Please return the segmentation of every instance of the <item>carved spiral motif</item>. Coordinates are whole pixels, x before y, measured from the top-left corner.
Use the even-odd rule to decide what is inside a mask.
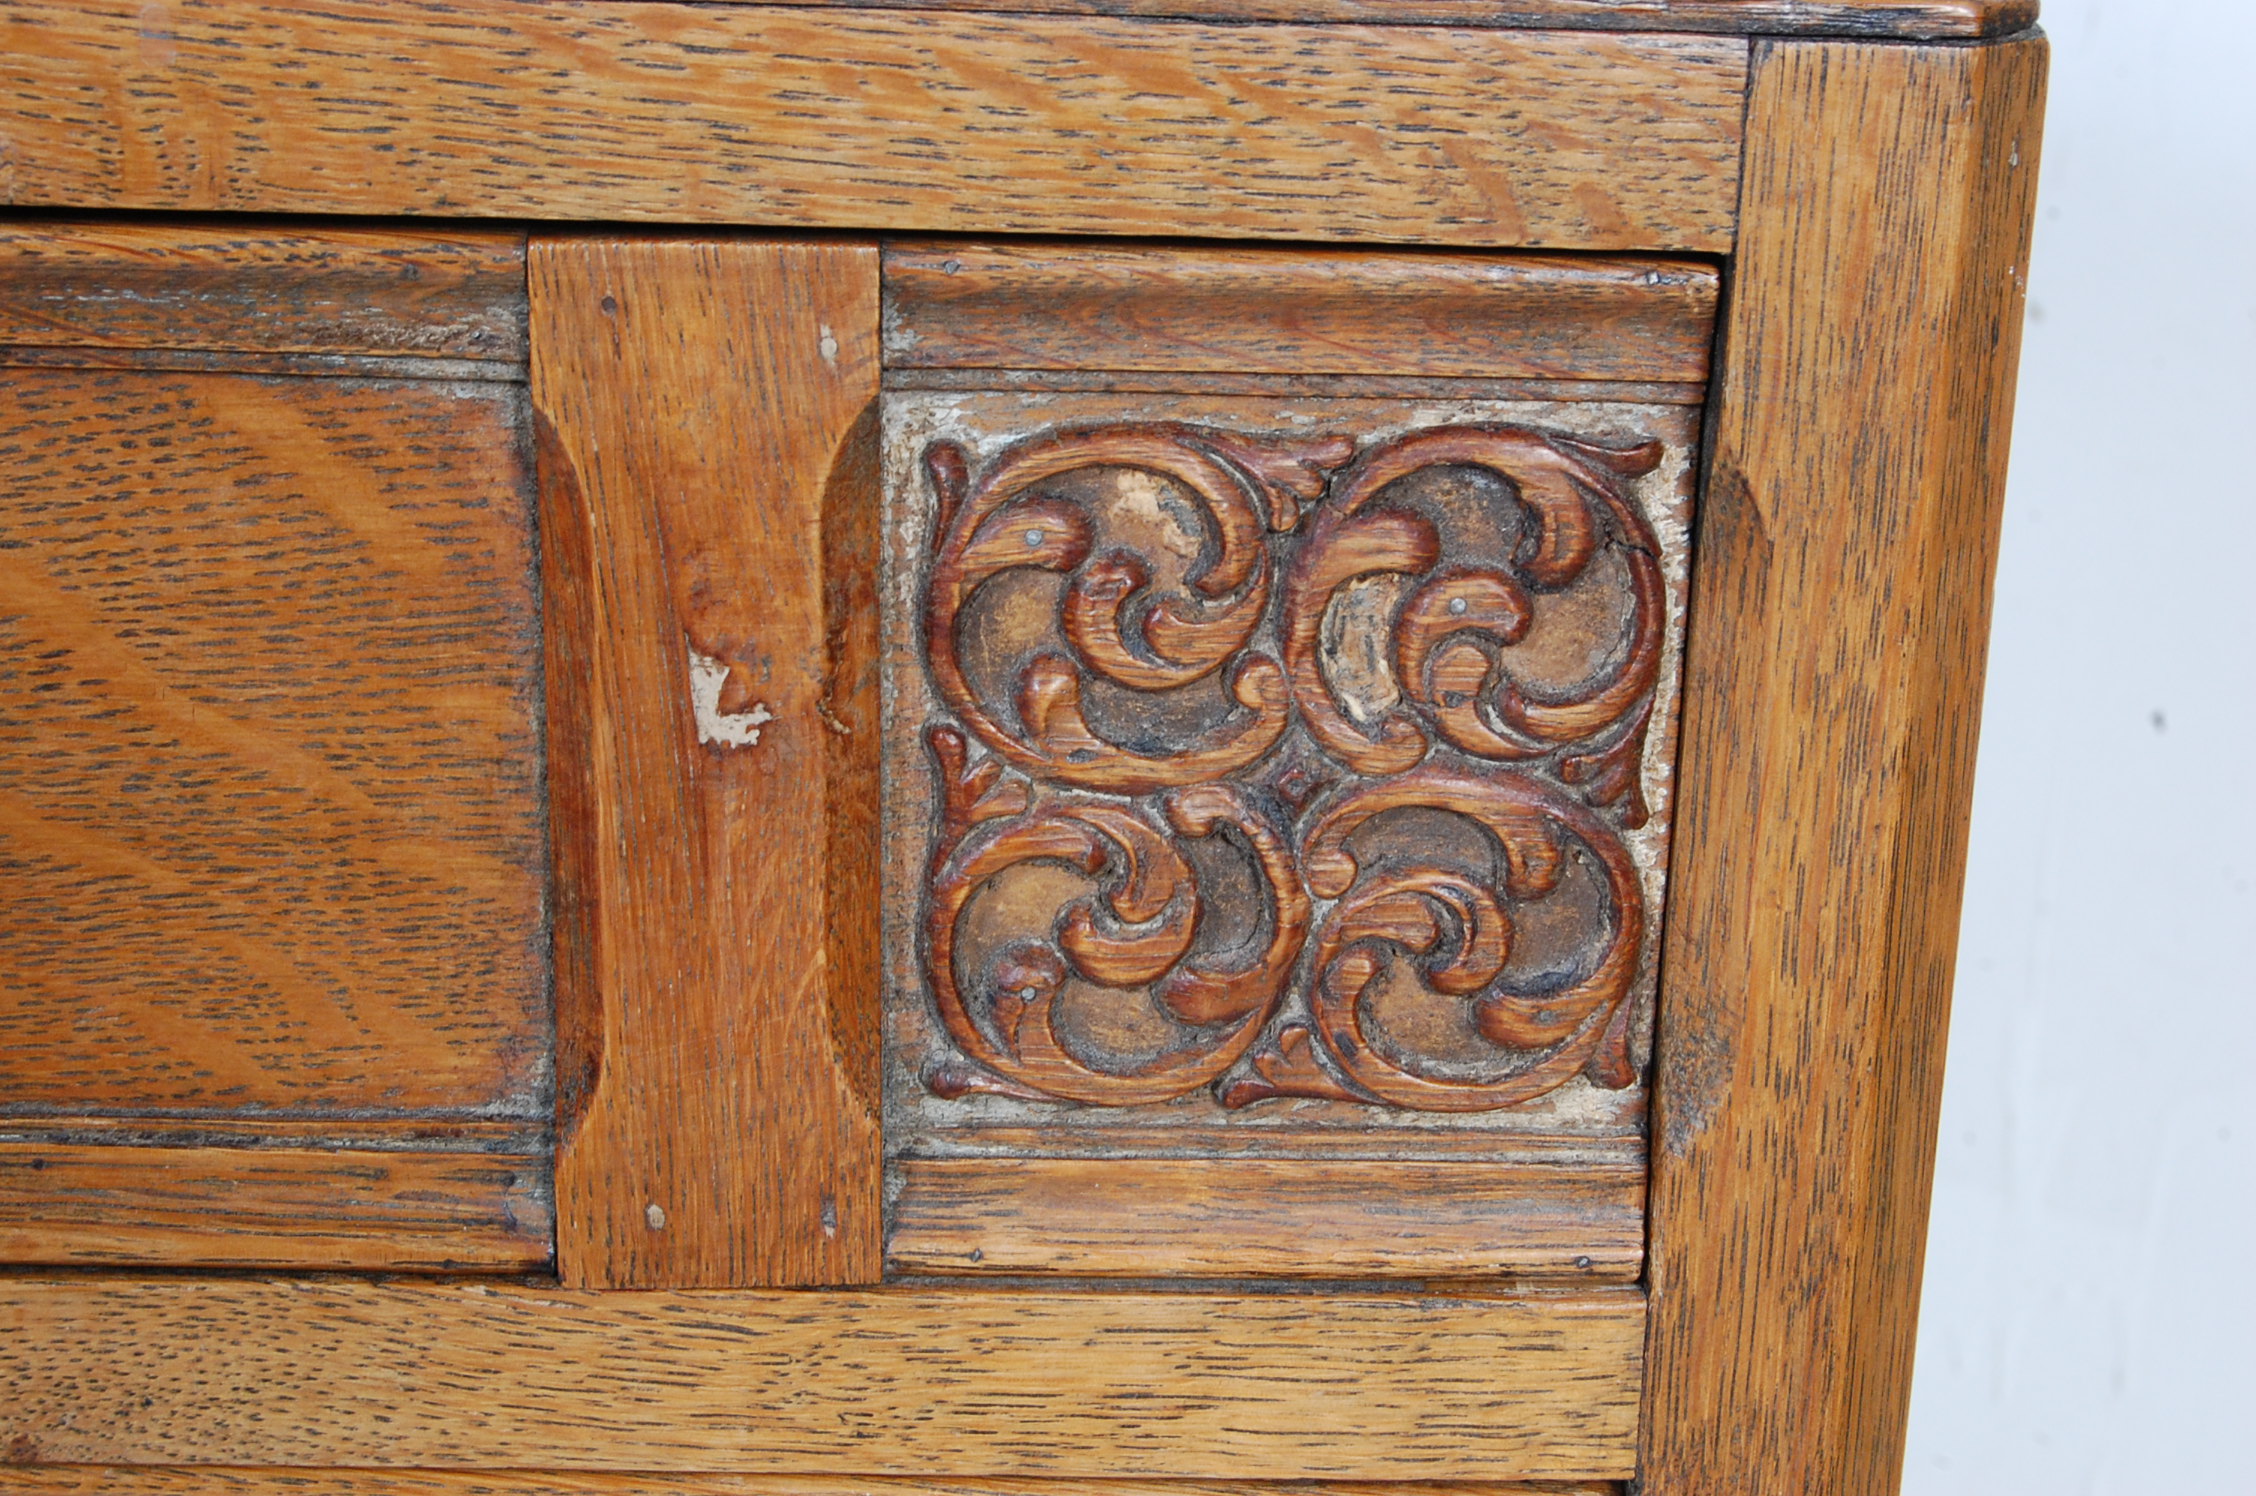
[[[1319,510],[1285,589],[1284,656],[1302,721],[1326,752],[1366,776],[1404,773],[1426,757],[1434,734],[1474,758],[1505,762],[1539,759],[1562,745],[1609,739],[1560,765],[1569,782],[1591,781],[1600,804],[1632,796],[1628,824],[1642,824],[1645,812],[1634,785],[1647,713],[1659,666],[1667,613],[1656,540],[1620,484],[1655,468],[1662,452],[1655,442],[1620,452],[1513,428],[1451,427],[1418,432],[1371,449],[1342,479],[1338,493]],[[1617,557],[1629,595],[1626,635],[1597,672],[1549,691],[1514,680],[1510,656],[1536,621],[1536,595],[1569,590],[1605,556]],[[1381,579],[1396,582],[1367,631],[1392,645],[1391,679],[1355,720],[1323,661],[1323,632],[1341,592]],[[1403,495],[1404,480],[1437,470],[1470,468],[1493,474],[1505,492],[1484,504],[1440,503]]]
[[[1617,837],[1589,810],[1519,774],[1475,776],[1431,767],[1357,789],[1325,811],[1309,834],[1301,861],[1313,894],[1336,901],[1319,935],[1312,965],[1314,1029],[1348,1080],[1391,1105],[1430,1110],[1488,1110],[1545,1094],[1586,1066],[1602,1084],[1630,1084],[1626,998],[1643,943],[1643,906],[1636,870]],[[1390,974],[1405,976],[1425,993],[1461,1003],[1480,1039],[1515,1062],[1497,1073],[1447,1074],[1373,1035],[1368,996]],[[1597,925],[1594,955],[1588,933],[1578,929],[1566,971],[1514,976],[1515,910],[1559,898],[1574,857],[1592,862],[1600,884],[1581,923]],[[1354,836],[1389,812],[1415,808],[1464,817],[1493,839],[1502,872],[1477,857],[1455,864],[1425,843],[1358,856]]]
[[[1209,1086],[1226,1106],[1296,1095],[1441,1112],[1517,1106],[1583,1074],[1607,1088],[1633,1084],[1630,1009],[1650,925],[1637,867],[1616,830],[1647,819],[1638,788],[1668,620],[1658,544],[1625,485],[1658,465],[1657,443],[1618,451],[1514,427],[1454,426],[1415,432],[1356,453],[1347,438],[1269,441],[1194,426],[1145,424],[1056,430],[1004,449],[974,477],[965,451],[941,441],[924,454],[939,520],[922,612],[928,677],[956,726],[929,730],[941,801],[922,917],[924,968],[941,1027],[959,1057],[927,1074],[933,1088],[1117,1106],[1167,1101]]]
[[[1324,472],[1352,451],[1344,440],[1266,444],[1198,428],[1144,425],[1055,432],[1020,444],[998,457],[973,484],[961,449],[942,442],[927,452],[927,471],[941,502],[941,540],[926,594],[925,631],[931,675],[946,704],[988,748],[1027,773],[1083,788],[1131,794],[1218,778],[1254,762],[1273,748],[1286,729],[1290,706],[1282,668],[1271,654],[1245,649],[1269,608],[1272,567],[1266,532],[1297,524],[1299,500],[1321,493]],[[1038,639],[1009,663],[1015,678],[1007,710],[974,683],[962,657],[964,614],[984,588],[1012,572],[1063,573],[1062,640]],[[1167,752],[1140,752],[1095,730],[1084,707],[1090,677],[1142,694],[1189,689],[1226,667],[1227,695],[1238,710]],[[1122,470],[1146,479],[1130,494],[1076,492],[1063,479]],[[1138,531],[1159,543],[1141,552],[1128,537]]]
[[[1230,786],[1198,785],[1165,795],[1158,818],[1113,801],[1065,795],[1034,803],[1022,792],[993,799],[996,776],[965,772],[963,741],[944,728],[929,738],[936,758],[957,789],[949,815],[955,831],[936,861],[926,931],[928,968],[944,1027],[960,1050],[995,1074],[1038,1095],[1118,1106],[1169,1099],[1211,1083],[1238,1061],[1257,1038],[1281,994],[1306,936],[1309,904],[1280,834]],[[1215,946],[1198,940],[1207,918],[1197,873],[1184,854],[1182,841],[1217,837],[1232,831],[1257,863],[1265,914],[1247,938]],[[1094,1043],[1074,1044],[1060,1011],[1075,996],[1089,1005],[1146,1005],[1166,1035],[1135,1063],[1108,1068]],[[1003,888],[1010,874],[1042,865],[1081,877],[1089,886],[1054,904],[1045,898],[1062,879],[1026,880],[1032,887]],[[1010,906],[999,911],[1014,932],[980,939],[986,920],[965,918],[968,905],[984,894]],[[1025,919],[1027,903],[1050,906]]]

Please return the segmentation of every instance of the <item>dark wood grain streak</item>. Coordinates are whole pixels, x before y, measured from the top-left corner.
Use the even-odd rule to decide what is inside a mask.
[[[1062,14],[1132,15],[1279,22],[1337,22],[1702,33],[1734,35],[1831,36],[1932,40],[2003,37],[2036,23],[2039,0],[813,0],[820,3]]]
[[[533,391],[544,425],[542,471],[548,532],[560,937],[559,1273],[572,1285],[717,1287],[874,1281],[880,1270],[875,984],[875,673],[868,526],[874,524],[878,266],[875,246],[558,238],[532,245]]]
[[[1718,281],[1715,268],[1695,261],[1596,257],[1362,254],[1348,251],[895,241],[885,251],[885,357],[889,369],[1026,369],[1562,380],[1700,381],[1706,377]]]
[[[53,206],[282,212],[454,214],[777,225],[906,232],[1164,234],[1544,248],[1726,251],[1731,243],[1746,47],[1729,39],[1355,26],[1262,26],[1097,17],[521,0],[334,0],[315,9],[269,0],[171,6],[167,29],[144,29],[141,0],[16,0],[0,22],[0,132],[11,141],[0,201]],[[324,87],[302,87],[316,58]]]
[[[1644,1304],[1633,1290],[1490,1298],[1374,1293],[1273,1295],[933,1290],[678,1293],[399,1281],[14,1276],[0,1280],[0,1443],[61,1463],[543,1468],[838,1473],[936,1478],[1044,1475],[1068,1478],[1308,1479],[1622,1479],[1631,1473]]]
[[[343,1151],[490,1153],[523,1156],[545,1155],[549,1150],[547,1118],[486,1120],[438,1115],[366,1119],[324,1114],[310,1116],[285,1113],[167,1116],[145,1112],[118,1116],[75,1114],[16,1114],[0,1116],[0,1143],[30,1143],[44,1145],[110,1144],[145,1147],[251,1149],[303,1147],[313,1132],[323,1149]]]
[[[888,1265],[901,1273],[1044,1273],[1139,1276],[1439,1277],[1546,1277],[1585,1283],[1635,1280],[1642,1266],[1644,1175],[1636,1166],[1529,1166],[1410,1162],[1342,1162],[1191,1159],[981,1159],[903,1159],[888,1232]]]
[[[38,345],[18,343],[0,346],[0,367],[25,367],[233,373],[279,376],[452,381],[483,380],[524,383],[525,364],[471,359],[354,354],[288,353]]]
[[[2042,40],[1958,49],[1787,43],[1766,50],[1756,74],[1741,249],[1722,366],[1690,649],[1678,847],[1661,1008],[1651,1263],[1654,1318],[1641,1473],[1651,1496],[1754,1490],[1881,1496],[1898,1488],[1988,621],[2044,90]]]
[[[0,1144],[0,1263],[52,1266],[138,1265],[527,1272],[545,1268],[551,1257],[552,1218],[546,1158],[453,1153]]]
[[[15,1496],[1619,1496],[1621,1487],[1612,1482],[1361,1482],[1202,1481],[1107,1479],[1062,1481],[1002,1477],[949,1479],[861,1476],[495,1471],[467,1472],[265,1468],[109,1466],[0,1466],[0,1491]]]
[[[539,637],[524,393],[515,386],[20,369],[0,371],[0,1113],[220,1116],[285,1109],[318,1135],[318,1118],[423,1115],[533,1120],[548,1112],[550,1034],[539,742]]]
[[[442,358],[522,365],[527,344],[522,232],[435,228],[410,232],[344,227],[269,229],[174,223],[53,222],[0,225],[0,344]]]

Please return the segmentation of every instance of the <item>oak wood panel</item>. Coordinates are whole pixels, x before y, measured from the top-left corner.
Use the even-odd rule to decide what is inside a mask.
[[[1528,380],[1349,375],[1306,375],[979,369],[890,369],[882,378],[885,390],[1016,391],[1033,394],[1091,393],[1298,397],[1326,399],[1389,398],[1542,402],[1601,401],[1614,403],[1696,405],[1704,399],[1704,384],[1587,380]]]
[[[522,232],[472,229],[271,228],[170,223],[49,222],[0,225],[0,345],[220,350],[267,354],[334,354],[462,359],[521,365],[525,356],[525,292]]]
[[[550,1261],[552,1225],[545,1158],[480,1154],[94,1145],[0,1144],[0,1262],[16,1264],[532,1271]]]
[[[1900,1470],[1989,608],[2044,89],[2045,44],[2029,40],[1966,49],[1784,43],[1765,51],[1756,73],[1742,242],[1722,365],[1690,651],[1680,841],[1661,1016],[1650,1281],[1655,1299],[1642,1474],[1652,1496],[1739,1490],[1893,1493]]]
[[[306,1118],[234,1114],[204,1116],[0,1115],[0,1142],[57,1145],[92,1144],[161,1147],[202,1147],[256,1149],[304,1146],[309,1130]],[[316,1125],[321,1146],[331,1151],[448,1152],[537,1155],[548,1153],[549,1118],[489,1119],[440,1116],[373,1117],[322,1116]]]
[[[451,381],[484,380],[524,383],[525,364],[475,359],[353,354],[299,353],[269,353],[203,349],[47,346],[15,344],[0,346],[0,367],[88,368],[169,372],[210,372],[299,377],[328,377]]]
[[[717,1286],[869,1281],[880,1273],[877,1093],[874,613],[867,542],[836,511],[875,517],[878,267],[875,245],[559,238],[532,246],[533,392],[545,429],[542,466],[552,616],[550,666],[564,1053],[557,1170],[560,1273],[576,1286]]]
[[[1491,1299],[1416,1295],[1066,1293],[905,1290],[850,1292],[593,1292],[429,1281],[81,1278],[0,1279],[0,1439],[61,1463],[658,1469],[918,1475],[1237,1478],[1619,1479],[1631,1473],[1643,1307],[1633,1290]]]
[[[365,1496],[1619,1496],[1620,1486],[1610,1482],[1344,1482],[1198,1481],[1107,1479],[1061,1481],[1001,1477],[949,1479],[844,1476],[494,1471],[468,1472],[266,1468],[0,1465],[0,1491],[19,1496]]]
[[[1348,251],[895,241],[885,251],[885,355],[888,368],[1163,371],[1239,374],[1374,374],[1426,378],[1701,381],[1707,373],[1719,273],[1706,263],[1645,258],[1371,254]]]
[[[769,224],[894,231],[1144,233],[1587,249],[1726,250],[1730,241],[1746,63],[1745,45],[1726,39],[1356,26],[1251,26],[1132,19],[540,0],[335,0],[314,10],[278,2],[174,5],[165,29],[145,28],[140,0],[18,0],[0,21],[0,131],[12,141],[0,201],[53,206],[442,214]],[[304,88],[309,59],[319,59],[323,88]]]
[[[1058,624],[1067,615],[1083,619],[1082,640],[1098,638],[1071,600],[1081,583],[1067,573],[1082,560],[1095,564],[1127,553],[1146,560],[1154,607],[1175,605],[1178,569],[1200,550],[1200,535],[1226,534],[1237,547],[1252,527],[1206,517],[1228,516],[1234,492],[1270,493],[1271,513],[1301,513],[1284,521],[1298,545],[1278,558],[1276,586],[1296,585],[1320,534],[1336,529],[1344,499],[1360,499],[1431,462],[1514,461],[1502,432],[1525,425],[1620,455],[1649,440],[1666,456],[1630,485],[1637,514],[1600,522],[1604,534],[1653,532],[1672,596],[1680,596],[1696,414],[1681,406],[1652,409],[1392,406],[1373,401],[1268,403],[1250,400],[1047,395],[1037,403],[1008,393],[887,397],[888,580],[889,720],[889,934],[888,1137],[901,1166],[920,1158],[1003,1158],[1034,1153],[1053,1157],[1451,1159],[1476,1174],[1487,1162],[1605,1150],[1609,1159],[1640,1168],[1644,1107],[1634,1047],[1627,1084],[1603,1085],[1579,1072],[1604,1050],[1548,1051],[1539,1068],[1518,1055],[1499,1061],[1499,1046],[1473,1027],[1475,1004],[1537,968],[1571,975],[1546,989],[1548,1001],[1605,964],[1595,949],[1626,927],[1610,918],[1616,884],[1599,885],[1600,855],[1569,835],[1584,883],[1546,911],[1531,882],[1512,894],[1522,965],[1508,975],[1489,973],[1460,982],[1428,1003],[1411,977],[1380,996],[1406,1002],[1369,1021],[1388,1024],[1393,1063],[1426,1066],[1430,1055],[1449,1045],[1449,1068],[1431,1067],[1459,1088],[1418,1095],[1418,1105],[1450,1105],[1450,1117],[1413,1117],[1359,1088],[1366,1072],[1390,1088],[1395,1082],[1374,1066],[1358,1066],[1347,1079],[1328,1057],[1349,1038],[1341,1027],[1329,1041],[1311,1033],[1322,983],[1304,963],[1256,964],[1301,921],[1291,890],[1303,882],[1297,870],[1269,877],[1252,866],[1252,850],[1264,840],[1311,847],[1316,824],[1366,786],[1299,739],[1246,773],[1247,797],[1275,817],[1268,832],[1243,834],[1236,867],[1218,850],[1198,847],[1177,814],[1186,800],[1148,814],[1160,851],[1110,809],[1078,824],[1094,828],[1100,821],[1139,841],[1134,863],[1147,888],[1170,883],[1173,892],[1151,895],[1151,905],[1203,900],[1187,949],[1160,989],[1148,969],[1115,982],[1098,970],[1112,958],[1084,935],[1079,920],[1108,918],[1105,900],[1130,883],[1100,865],[1121,855],[1086,840],[1071,822],[1087,802],[1049,784],[1030,785],[1013,770],[932,753],[932,730],[952,718],[965,694],[943,695],[932,654],[943,645],[942,614],[928,606],[932,586],[964,533],[984,534],[980,563],[1005,568],[1027,554],[1029,530],[1047,537],[1086,522],[1088,542],[1054,553],[1055,565],[987,582],[988,589],[1033,578],[1013,617],[996,604],[958,635],[956,657],[978,683],[970,706],[993,723],[974,752],[995,755],[994,737],[1034,765],[1027,777],[1065,779],[1104,766],[1102,747],[1081,741],[1064,742],[1056,756],[1026,755],[1014,735],[1030,731],[1025,715],[1009,716],[1014,676],[1051,656],[1073,660],[1079,645]],[[1126,767],[1141,774],[1198,772],[1196,759],[1256,719],[1252,704],[1227,718],[1228,698],[1188,704],[1107,694],[1099,665],[1077,663],[1093,731],[1145,760]],[[1404,505],[1404,531],[1437,514],[1433,555],[1451,554],[1458,571],[1486,563],[1499,534],[1489,523],[1494,497],[1487,487],[1417,489],[1413,482],[1384,502]],[[1409,849],[1384,845],[1388,827],[1354,833],[1374,869],[1448,865],[1426,888],[1498,865],[1491,832],[1442,811],[1416,821],[1425,840]],[[1167,1003],[1192,985],[1176,978],[1185,971],[1268,975],[1291,968],[1293,988],[1251,991],[1252,1000],[1220,1021],[1191,1027]],[[1609,591],[1570,627],[1596,626],[1599,648],[1566,652],[1574,662],[1543,687],[1552,700],[1586,689],[1594,653],[1611,669],[1624,655],[1615,642],[1640,631],[1626,616],[1641,610],[1626,591]],[[1660,908],[1669,789],[1664,773],[1646,776],[1651,795],[1644,824],[1620,832],[1647,876],[1651,909]],[[1188,473],[1195,488],[1164,495],[1155,509],[1142,479],[1120,477],[1106,465],[1131,454],[1146,472]],[[1267,478],[1215,482],[1190,450],[1218,452],[1218,461],[1262,461]],[[1409,580],[1335,637],[1375,624],[1382,633],[1420,584]],[[1173,911],[1118,904],[1120,928],[1152,933],[1173,920]],[[1153,1199],[1146,1224],[1162,1261],[1184,1249],[1161,1225],[1167,1200]],[[1088,860],[1018,871],[1053,826],[1061,835],[1040,843]],[[959,810],[971,796],[977,823],[957,845],[965,860],[935,864],[932,853],[961,835]],[[1266,664],[1278,638],[1259,625],[1246,637],[1248,674]],[[1675,666],[1665,662],[1651,680],[1657,712],[1673,713]],[[1587,1006],[1556,1031],[1589,1042],[1604,1026]],[[1610,1011],[1638,1034],[1646,986]],[[1324,930],[1347,927],[1318,906],[1304,925],[1313,947]],[[1650,744],[1674,745],[1673,714],[1652,725]],[[1614,478],[1592,473],[1582,480],[1586,497],[1616,488]],[[1028,501],[1015,519],[1005,508],[973,512],[991,497],[1011,504],[1021,493]],[[1591,813],[1628,817],[1626,784],[1611,806]],[[1216,588],[1217,599],[1248,613],[1243,593]],[[1604,800],[1604,786],[1577,780],[1569,791]],[[1210,616],[1206,598],[1186,597],[1185,616]],[[964,882],[984,880],[969,900],[950,909]],[[1175,855],[1198,860],[1188,877],[1169,868]],[[1079,1070],[1056,1061],[1061,1043],[1071,1043]],[[1076,985],[1069,972],[1086,956],[1091,980]],[[1497,1080],[1539,1092],[1498,1096]],[[1422,494],[1446,495],[1448,506],[1426,511]],[[1369,930],[1369,949],[1396,937],[1385,931]],[[1248,587],[1261,582],[1258,566],[1236,575]],[[1175,947],[1155,947],[1154,967],[1174,957]],[[1343,974],[1339,987],[1367,980],[1367,970]],[[1410,574],[1428,561],[1414,555],[1397,569]],[[1043,1095],[1071,1094],[1081,1105],[1061,1106]],[[1324,685],[1296,699],[1308,703],[1331,689]],[[1227,1242],[1211,1245],[1212,1261],[1227,1256]],[[1399,652],[1384,644],[1372,652],[1393,661]],[[1265,1029],[1246,1034],[1247,1010]],[[993,649],[977,636],[987,630],[1001,637]],[[1290,483],[1291,510],[1274,496]],[[1288,460],[1306,454],[1310,464],[1297,472]],[[940,955],[935,929],[954,942]],[[1124,627],[1142,626],[1124,608]],[[1295,917],[1270,919],[1272,906]],[[1396,907],[1415,908],[1413,893]],[[1273,1256],[1258,1270],[1277,1271]],[[1328,472],[1356,475],[1329,482]],[[1413,944],[1427,938],[1404,929]]]
[[[1048,1273],[1127,1276],[1482,1277],[1551,1277],[1587,1282],[1632,1280],[1641,1268],[1644,1241],[1644,1175],[1638,1167],[1506,1165],[1451,1162],[1168,1159],[978,1159],[903,1159],[888,1232],[888,1266],[909,1273]]]
[[[1795,36],[1826,35],[1908,39],[1968,39],[2006,36],[2036,24],[2039,0],[813,0],[818,3],[1083,14],[1171,16],[1253,21],[1394,23]]]
[[[539,636],[524,392],[508,384],[266,379],[221,375],[18,369],[0,372],[0,1113],[199,1116],[282,1112],[316,1133],[323,1116],[536,1119],[549,1112],[550,1033],[539,741]]]

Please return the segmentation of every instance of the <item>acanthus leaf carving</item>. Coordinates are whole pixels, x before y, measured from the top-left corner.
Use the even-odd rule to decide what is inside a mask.
[[[1633,773],[1643,749],[1644,715],[1658,672],[1667,619],[1658,543],[1622,485],[1659,465],[1657,442],[1619,450],[1510,427],[1459,426],[1427,429],[1372,448],[1341,476],[1337,493],[1322,506],[1285,586],[1284,659],[1302,721],[1325,750],[1365,775],[1399,774],[1425,759],[1436,736],[1474,759],[1516,763],[1577,747],[1578,781],[1598,804],[1627,803],[1625,825],[1642,825],[1646,812]],[[1547,688],[1516,678],[1511,651],[1526,640],[1542,594],[1558,594],[1584,581],[1602,556],[1619,564],[1628,595],[1625,636],[1588,677]],[[1395,643],[1390,698],[1355,710],[1345,704],[1325,660],[1324,625],[1341,591],[1379,578],[1396,580],[1395,601],[1372,626]],[[1501,491],[1485,505],[1437,501],[1398,490],[1421,473],[1468,469],[1492,475]]]
[[[964,447],[937,440],[923,454],[938,521],[922,616],[927,677],[953,720],[928,731],[940,802],[921,927],[926,981],[953,1053],[927,1070],[930,1089],[1123,1107],[1169,1101],[1208,1086],[1231,1109],[1285,1096],[1435,1111],[1493,1110],[1533,1100],[1578,1074],[1611,1089],[1635,1084],[1630,996],[1648,945],[1644,886],[1617,828],[1642,826],[1646,742],[1669,619],[1659,545],[1626,485],[1658,466],[1658,443],[1615,449],[1517,427],[1462,425],[1417,430],[1361,450],[1347,437],[1269,438],[1170,422],[1047,431],[975,463]]]

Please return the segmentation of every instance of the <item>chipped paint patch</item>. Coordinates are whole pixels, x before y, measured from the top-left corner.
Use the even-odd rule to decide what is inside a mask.
[[[775,720],[765,703],[755,703],[748,712],[722,713],[719,703],[730,670],[726,663],[690,647],[688,651],[691,694],[698,740],[702,744],[719,744],[729,747],[748,747],[758,744],[761,725]]]

